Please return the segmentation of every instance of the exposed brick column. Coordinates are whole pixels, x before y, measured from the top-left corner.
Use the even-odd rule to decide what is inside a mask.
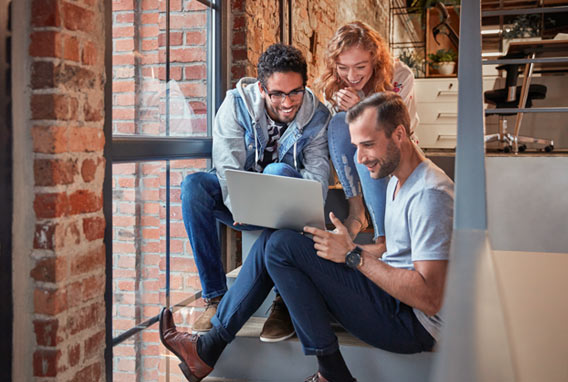
[[[104,380],[105,316],[104,292],[105,278],[105,249],[103,238],[105,223],[102,210],[103,203],[102,194],[104,167],[103,149],[104,145],[104,29],[103,2],[92,0],[65,1],[61,0],[32,0],[31,31],[29,50],[32,66],[31,96],[30,105],[32,123],[34,183],[34,207],[36,223],[32,257],[34,265],[30,275],[34,281],[34,311],[33,320],[36,342],[33,354],[33,373],[35,380],[100,381]]]

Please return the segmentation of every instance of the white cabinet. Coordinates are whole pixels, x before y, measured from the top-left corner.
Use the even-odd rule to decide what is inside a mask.
[[[457,133],[457,126],[458,82],[457,78],[424,78],[415,80],[415,93],[418,117],[420,121],[415,133],[417,135],[420,147],[427,148],[454,149],[456,145]],[[483,82],[483,91],[493,89],[496,78],[485,78]]]

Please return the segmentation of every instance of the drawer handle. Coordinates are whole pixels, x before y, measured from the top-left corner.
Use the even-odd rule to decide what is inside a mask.
[[[449,118],[457,118],[457,113],[449,113],[439,112],[436,119]]]
[[[438,135],[437,141],[447,140],[451,140],[455,141],[458,135],[454,134],[440,135],[442,134]]]
[[[458,95],[458,91],[448,90],[439,90],[437,96],[456,96]]]

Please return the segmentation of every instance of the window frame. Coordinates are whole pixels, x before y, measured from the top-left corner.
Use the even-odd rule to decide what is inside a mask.
[[[178,159],[211,158],[212,128],[215,115],[222,101],[227,85],[226,72],[227,52],[222,48],[227,46],[227,31],[222,28],[227,17],[223,0],[196,0],[200,3],[208,7],[207,18],[207,57],[206,61],[207,73],[207,136],[188,138],[179,137],[127,136],[112,134],[113,111],[112,92],[113,65],[112,0],[105,0],[105,72],[107,80],[105,84],[105,120],[104,133],[106,142],[103,155],[106,159],[103,189],[103,208],[106,224],[104,239],[106,250],[105,319],[106,324],[105,375],[107,382],[113,382],[113,347],[137,333],[158,322],[158,317],[153,317],[133,327],[114,338],[112,324],[113,278],[112,169],[113,163],[139,162],[162,160],[166,160],[166,210],[170,210],[170,160]],[[166,85],[170,79],[170,0],[165,0],[166,6]],[[166,215],[166,302],[170,305],[169,293],[170,263],[170,223],[169,214]],[[200,291],[193,296],[181,302],[174,302],[178,306],[185,306],[200,297]],[[169,115],[166,111],[166,130],[168,135]],[[166,110],[169,110],[169,97],[166,97]]]

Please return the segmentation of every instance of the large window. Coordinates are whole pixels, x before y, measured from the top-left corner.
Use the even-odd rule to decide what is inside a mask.
[[[223,85],[214,80],[220,77],[220,1],[192,0],[112,0],[112,38],[106,41],[112,45],[112,173],[112,252],[107,261],[113,263],[106,275],[111,278],[112,292],[106,304],[112,313],[112,366],[112,381],[143,381],[178,380],[177,367],[170,370],[169,360],[160,344],[156,323],[157,315],[163,306],[179,305],[184,324],[189,324],[201,289],[189,242],[183,224],[180,196],[180,184],[184,177],[193,172],[209,168],[211,145],[210,135],[212,122]]]

